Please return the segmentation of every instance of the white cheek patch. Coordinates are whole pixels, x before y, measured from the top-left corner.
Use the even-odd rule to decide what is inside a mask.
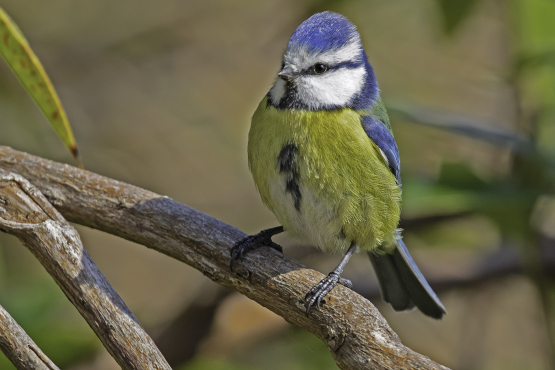
[[[343,68],[325,73],[321,75],[308,75],[297,78],[297,100],[303,103],[310,109],[318,109],[333,105],[338,106],[345,106],[363,87],[365,81],[366,73],[364,66],[352,69]]]
[[[286,92],[286,82],[280,78],[278,78],[276,82],[270,91],[270,98],[273,104],[277,106],[285,94]]]

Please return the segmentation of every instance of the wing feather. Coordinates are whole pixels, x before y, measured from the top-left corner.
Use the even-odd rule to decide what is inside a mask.
[[[370,138],[380,149],[387,160],[389,168],[396,178],[399,185],[401,185],[400,168],[400,159],[397,145],[392,134],[385,125],[385,124],[371,116],[362,116],[362,125],[365,132]]]

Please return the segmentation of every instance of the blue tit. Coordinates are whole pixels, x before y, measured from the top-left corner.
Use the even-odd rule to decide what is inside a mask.
[[[270,239],[273,235],[286,231],[300,242],[317,246],[325,252],[345,252],[344,256],[337,268],[308,292],[306,314],[315,303],[318,307],[322,299],[339,283],[351,288],[351,282],[340,277],[344,267],[355,252],[367,252],[378,278],[383,298],[397,311],[409,310],[416,306],[426,315],[438,319],[447,312],[412,259],[397,229],[401,210],[401,185],[399,152],[394,138],[386,109],[382,101],[373,69],[362,46],[361,38],[354,25],[343,16],[332,12],[314,14],[297,28],[290,39],[282,60],[282,67],[273,86],[260,103],[252,118],[248,139],[248,161],[255,183],[263,202],[275,215],[282,226],[264,230],[237,243],[231,250],[231,266],[247,252],[263,245],[272,247],[281,251],[281,247]]]

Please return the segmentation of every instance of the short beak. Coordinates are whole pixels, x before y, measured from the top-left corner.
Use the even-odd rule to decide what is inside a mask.
[[[279,78],[284,79],[282,80],[288,81],[292,80],[295,76],[295,72],[289,67],[285,67],[277,74]]]

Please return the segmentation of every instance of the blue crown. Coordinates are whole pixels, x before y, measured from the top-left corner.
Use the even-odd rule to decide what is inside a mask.
[[[336,13],[327,11],[315,14],[303,22],[295,31],[290,39],[288,47],[303,45],[314,51],[321,51],[331,49],[340,48],[351,42],[360,40],[360,37],[354,25],[345,17]]]

